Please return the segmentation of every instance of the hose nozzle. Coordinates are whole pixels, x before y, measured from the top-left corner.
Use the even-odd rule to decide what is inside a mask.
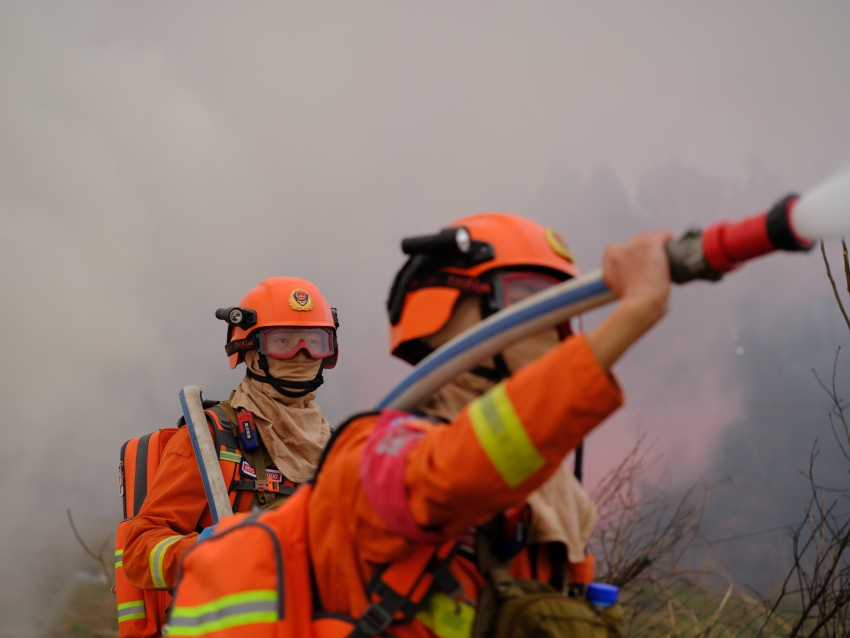
[[[717,281],[726,273],[732,271],[751,259],[777,250],[790,251],[807,251],[815,244],[796,234],[791,224],[791,214],[798,200],[797,195],[791,194],[778,201],[771,210],[737,222],[719,222],[702,231],[692,228],[681,238],[667,245],[673,283],[682,283],[697,279]]]

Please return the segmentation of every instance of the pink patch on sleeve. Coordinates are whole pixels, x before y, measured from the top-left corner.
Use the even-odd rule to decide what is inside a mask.
[[[432,426],[429,422],[402,411],[384,410],[365,445],[360,465],[361,481],[367,496],[388,530],[410,541],[422,543],[440,543],[447,540],[447,536],[422,530],[414,521],[408,505],[404,477],[407,458],[413,448]]]

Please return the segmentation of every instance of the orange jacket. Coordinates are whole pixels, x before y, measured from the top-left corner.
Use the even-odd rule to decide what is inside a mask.
[[[293,523],[285,521],[300,503],[306,513],[305,533],[322,612],[360,618],[370,604],[364,589],[382,565],[409,560],[487,520],[508,507],[519,505],[554,473],[568,452],[622,403],[621,393],[610,375],[596,361],[584,337],[578,336],[565,342],[471,404],[447,428],[395,410],[354,418],[337,436],[309,493],[279,509],[256,518],[253,528],[237,529],[199,545],[185,562],[183,578],[175,599],[171,635],[254,636],[278,635],[291,636],[309,635],[310,628],[293,618],[228,615],[229,604],[258,591],[273,592],[276,581],[271,562],[260,557],[249,566],[231,562],[223,569],[219,558],[240,547],[257,529],[280,530]],[[462,586],[461,601],[475,605],[484,581],[472,562],[457,554],[450,570]],[[390,627],[396,637],[436,635],[419,620]],[[518,576],[530,576],[528,557],[525,552],[514,560],[513,571]],[[274,542],[287,555],[287,536],[281,534]],[[287,581],[299,562],[285,567]],[[303,582],[304,574],[293,575],[294,582]],[[273,634],[275,623],[282,633]]]
[[[140,589],[171,589],[176,581],[178,565],[183,554],[196,544],[198,533],[213,523],[187,427],[181,427],[165,447],[159,468],[138,515],[127,523],[125,530],[125,545],[123,555],[123,569],[131,584]],[[230,492],[231,504],[237,512],[249,511],[256,491],[247,490]],[[233,480],[253,478],[241,471],[247,461],[236,455],[231,476],[225,476],[225,484],[229,486]]]

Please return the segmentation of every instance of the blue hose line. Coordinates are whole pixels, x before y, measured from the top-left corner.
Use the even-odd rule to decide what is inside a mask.
[[[183,413],[195,456],[198,461],[198,464],[204,489],[210,509],[213,525],[219,523],[220,515],[216,507],[212,489],[209,478],[204,464],[201,460],[203,457],[198,441],[191,415],[185,397],[184,391],[182,388],[179,394]]]
[[[390,409],[409,410],[416,407],[441,386],[463,372],[471,369],[488,357],[494,355],[509,345],[529,335],[560,324],[576,315],[612,301],[614,296],[603,281],[601,271],[595,271],[584,276],[556,285],[493,315],[445,344],[423,360],[388,394],[377,404],[377,409]]]

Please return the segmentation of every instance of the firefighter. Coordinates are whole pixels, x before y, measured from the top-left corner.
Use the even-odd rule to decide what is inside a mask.
[[[671,281],[664,245],[672,238],[659,230],[607,248],[603,262],[604,279],[619,301],[609,316],[587,334],[572,335],[569,324],[532,335],[439,390],[413,414],[393,410],[357,415],[338,429],[323,456],[315,479],[280,510],[229,528],[187,555],[171,618],[171,636],[351,636],[470,636],[477,621],[497,616],[485,597],[493,582],[481,554],[497,552],[510,559],[510,575],[564,587],[565,562],[577,548],[557,549],[572,537],[580,545],[589,533],[577,518],[592,515],[561,469],[565,456],[624,400],[609,368],[664,315]],[[463,233],[449,232],[466,250],[455,251],[438,236],[424,242],[396,276],[388,303],[393,354],[413,363],[470,326],[532,293],[577,275],[570,253],[556,233],[516,215],[486,214],[465,218],[452,225]],[[252,563],[228,568],[220,564],[244,543],[256,549]],[[536,509],[543,534],[525,533],[528,511]],[[557,495],[574,494],[567,513]],[[486,628],[475,627],[476,635],[491,635]]]
[[[245,512],[255,507],[271,509],[281,506],[297,486],[311,478],[321,453],[330,436],[329,424],[315,400],[316,390],[323,384],[323,370],[335,367],[338,355],[336,310],[331,308],[316,286],[298,277],[266,278],[244,296],[238,307],[219,310],[215,315],[228,322],[226,351],[232,369],[244,362],[247,373],[229,400],[207,410],[211,433],[219,444],[223,437],[232,442],[221,446],[221,461],[233,461],[233,471],[225,478],[234,512]],[[156,477],[136,517],[126,526],[123,568],[131,583],[141,589],[171,589],[175,582],[179,560],[184,553],[212,531],[212,519],[187,428],[182,426],[165,447]]]

